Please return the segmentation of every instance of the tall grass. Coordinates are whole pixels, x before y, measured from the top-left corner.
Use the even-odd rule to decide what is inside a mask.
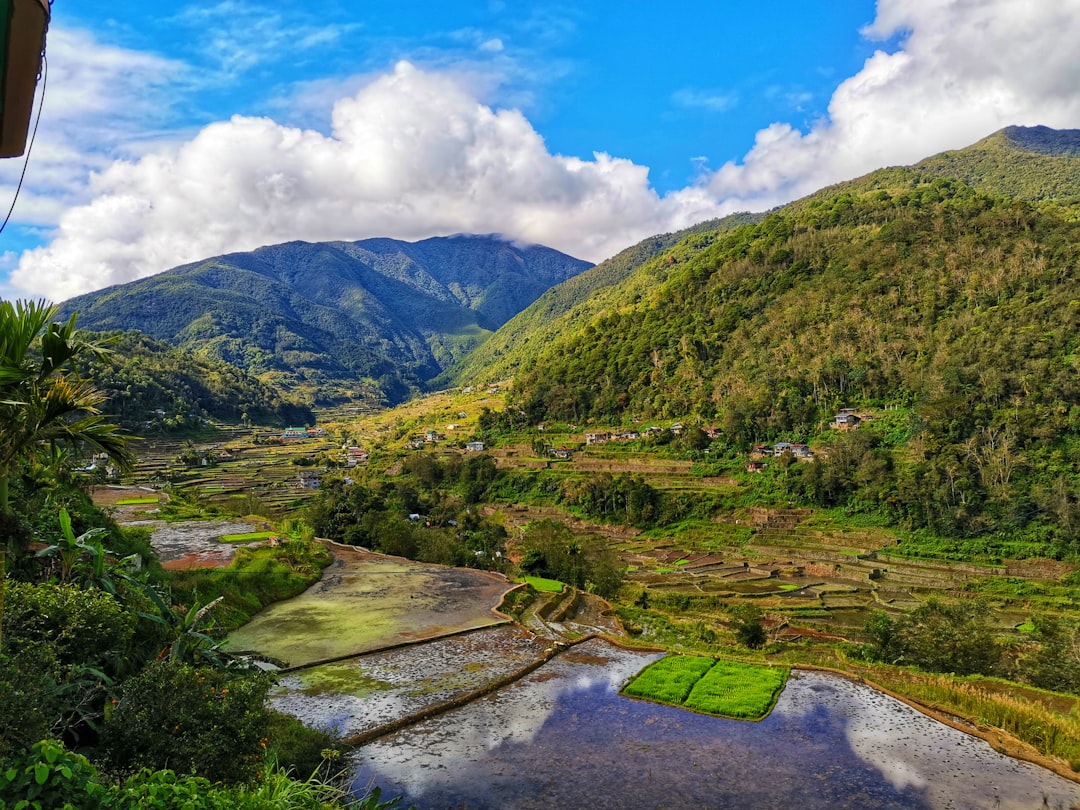
[[[1069,715],[1058,713],[1041,703],[1016,695],[983,688],[976,682],[958,681],[945,676],[928,675],[900,670],[874,668],[867,676],[885,688],[930,706],[1001,729],[1045,754],[1064,759],[1074,771],[1080,773],[1080,717],[1075,710]]]

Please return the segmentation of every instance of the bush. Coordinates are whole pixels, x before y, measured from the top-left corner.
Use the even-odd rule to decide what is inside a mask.
[[[266,740],[270,725],[269,712],[263,706],[270,684],[269,678],[255,673],[239,675],[226,671],[204,669],[163,661],[155,663],[123,684],[118,702],[102,728],[102,749],[109,764],[120,773],[132,773],[143,768],[157,770],[170,768],[181,774],[196,774],[218,782],[234,783],[248,780],[264,765]]]
[[[44,740],[34,744],[29,752],[0,769],[0,806],[31,810],[94,810],[107,806],[108,792],[97,780],[97,771],[84,756],[68,751],[60,741]]]
[[[131,663],[127,658],[135,628],[136,617],[130,613],[111,595],[103,591],[84,589],[76,586],[47,583],[37,585],[9,580],[3,622],[3,636],[6,648],[14,655],[33,646],[46,645],[51,647],[59,667],[94,666],[112,677],[131,668]]]

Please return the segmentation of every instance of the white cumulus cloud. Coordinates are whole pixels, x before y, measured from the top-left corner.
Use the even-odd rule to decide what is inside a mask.
[[[316,241],[384,236],[411,239],[456,232],[499,232],[516,239],[549,245],[575,255],[600,260],[662,226],[681,227],[719,212],[717,206],[696,189],[661,198],[649,185],[647,168],[598,152],[590,160],[549,154],[543,140],[520,112],[484,106],[455,79],[404,63],[334,106],[331,135],[285,127],[265,118],[238,117],[206,127],[187,143],[130,161],[116,162],[93,178],[94,200],[64,212],[51,245],[26,252],[12,278],[16,286],[58,299],[155,273],[171,266],[217,254],[297,239]]]
[[[1008,124],[1080,127],[1080,0],[1025,4],[1009,0],[878,0],[876,20],[863,32],[868,38],[900,44],[879,50],[835,90],[826,115],[804,131],[781,121],[759,131],[745,156],[701,177],[688,188],[661,196],[650,185],[647,167],[599,151],[588,157],[553,154],[520,110],[483,103],[484,89],[466,70],[423,69],[403,60],[389,73],[367,77],[334,104],[329,133],[292,128],[266,118],[237,117],[207,126],[194,136],[118,162],[99,161],[82,199],[63,208],[51,244],[23,253],[10,284],[33,294],[60,299],[214,255],[295,239],[313,241],[383,236],[412,239],[457,232],[502,233],[513,239],[550,245],[582,258],[600,260],[646,236],[738,210],[762,210],[881,166],[911,163],[942,150],[963,147]],[[722,109],[728,98],[687,89],[674,102]],[[100,65],[106,76],[114,59]],[[51,215],[43,201],[41,221]]]
[[[1062,0],[1052,3],[1023,3],[1012,0],[879,0],[876,19],[863,33],[879,40],[902,34],[904,44],[895,52],[876,51],[859,72],[837,87],[825,117],[804,133],[785,123],[776,123],[757,133],[753,147],[741,161],[727,163],[712,177],[708,187],[714,197],[758,210],[794,199],[828,184],[854,177],[883,166],[909,164],[941,151],[964,147],[1007,125],[1044,125],[1060,128],[1080,127],[1080,64],[1075,43],[1080,41],[1080,0]]]

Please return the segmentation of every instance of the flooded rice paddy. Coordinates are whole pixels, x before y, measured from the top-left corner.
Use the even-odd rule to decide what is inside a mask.
[[[618,688],[659,655],[630,651],[596,639],[573,646],[509,685],[358,747],[351,753],[354,792],[362,795],[372,784],[418,808],[613,808],[909,808],[933,810],[980,808],[1066,808],[1080,800],[1080,786],[1041,768],[1000,755],[984,742],[942,724],[869,687],[823,673],[794,672],[771,715],[759,723],[730,721],[621,697]],[[228,639],[232,649],[251,649],[296,664],[328,662],[283,674],[271,702],[312,725],[332,729],[348,739],[462,700],[537,663],[553,650],[550,642],[516,625],[500,624],[492,609],[508,585],[504,579],[481,572],[427,566],[350,549],[334,548],[337,559],[319,583],[297,598],[270,608]],[[420,643],[388,650],[378,649],[411,641]]]
[[[1080,787],[1046,770],[999,755],[984,742],[935,721],[874,689],[823,673],[795,672],[772,714],[759,724],[725,720],[621,697],[617,691],[629,676],[655,658],[591,640],[559,656],[528,677],[466,706],[365,745],[354,753],[356,793],[374,784],[420,808],[511,808],[588,807],[592,810],[636,808],[928,808],[1029,808],[1065,806],[1080,799]]]
[[[320,581],[294,599],[274,604],[256,615],[251,622],[229,635],[226,646],[230,651],[255,651],[295,666],[335,659],[386,646],[494,624],[502,620],[492,611],[509,586],[505,578],[486,572],[426,565],[346,547],[334,547],[335,562],[328,567]]]

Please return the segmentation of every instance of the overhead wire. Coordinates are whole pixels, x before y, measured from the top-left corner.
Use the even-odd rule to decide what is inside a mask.
[[[27,148],[23,166],[11,205],[3,221],[0,225],[0,234],[5,229],[11,217],[23,184],[41,116],[47,84],[47,59],[43,53],[42,58],[41,91],[37,113],[32,133]]]

